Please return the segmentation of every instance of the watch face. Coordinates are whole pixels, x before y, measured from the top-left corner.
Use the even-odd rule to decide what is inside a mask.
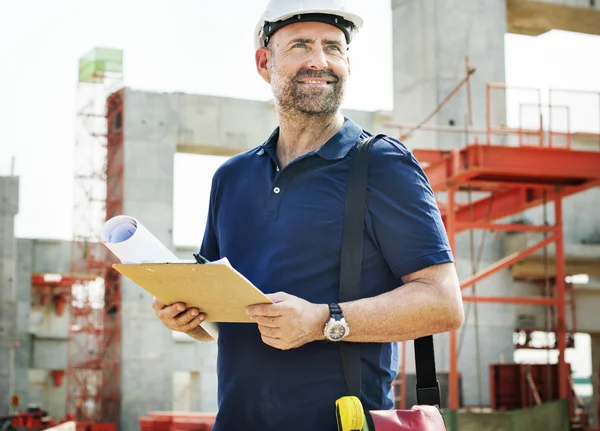
[[[334,341],[338,341],[342,339],[346,334],[346,329],[344,325],[337,323],[339,324],[334,324],[329,330],[328,332],[330,339]]]

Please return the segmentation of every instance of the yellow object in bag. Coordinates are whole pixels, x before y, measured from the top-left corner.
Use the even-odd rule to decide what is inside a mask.
[[[354,396],[345,396],[336,400],[336,414],[338,431],[363,431],[363,429],[368,430],[368,428],[365,428],[366,422],[362,405],[359,399]]]

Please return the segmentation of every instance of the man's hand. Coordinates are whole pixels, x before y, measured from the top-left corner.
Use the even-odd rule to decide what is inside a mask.
[[[323,328],[329,316],[329,310],[327,304],[314,304],[290,294],[280,292],[267,295],[275,304],[260,304],[249,306],[247,312],[251,319],[257,323],[263,342],[268,345],[282,350],[286,350],[298,347],[310,342],[324,339]]]
[[[175,303],[167,306],[154,297],[153,299],[152,306],[157,316],[166,327],[172,330],[186,333],[197,329],[206,316],[202,313],[199,313],[198,308],[190,308],[186,310],[185,304],[181,303]]]

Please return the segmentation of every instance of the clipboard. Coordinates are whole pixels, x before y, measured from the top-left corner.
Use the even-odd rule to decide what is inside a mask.
[[[201,312],[206,314],[205,322],[252,322],[244,311],[247,306],[260,303],[273,303],[268,297],[232,267],[224,264],[170,263],[143,263],[139,264],[113,264],[114,269],[154,296],[165,304],[171,304],[177,302],[183,302],[188,307],[197,307]]]

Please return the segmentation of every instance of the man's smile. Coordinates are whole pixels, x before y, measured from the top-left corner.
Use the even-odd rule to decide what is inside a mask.
[[[307,79],[299,80],[298,83],[306,85],[316,86],[323,87],[334,83],[330,80],[320,79],[316,79],[312,78],[314,79]]]

